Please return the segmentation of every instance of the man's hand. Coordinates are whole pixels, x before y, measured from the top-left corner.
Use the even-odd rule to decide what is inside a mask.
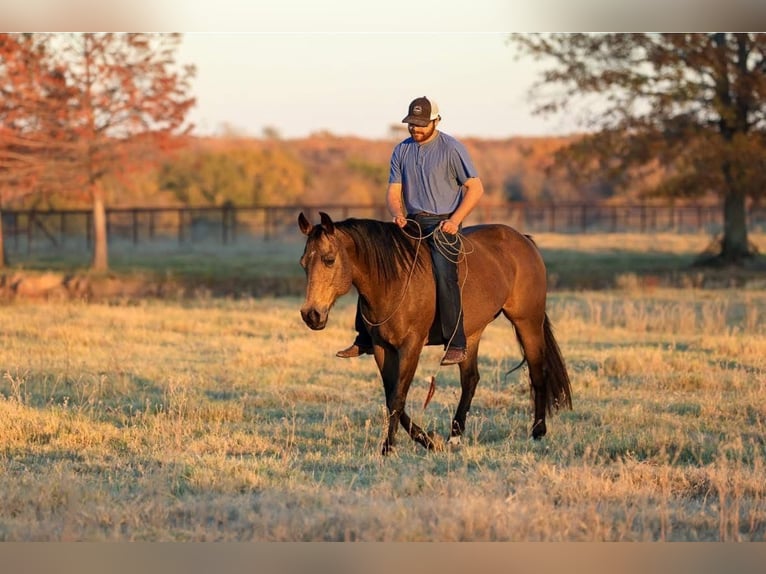
[[[399,215],[393,218],[394,223],[395,223],[401,228],[405,227],[407,224],[407,220],[405,216]]]
[[[458,234],[459,226],[450,219],[447,219],[442,221],[440,225],[440,229],[445,233],[453,235]]]

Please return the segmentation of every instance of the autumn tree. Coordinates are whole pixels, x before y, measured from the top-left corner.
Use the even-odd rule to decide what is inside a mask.
[[[530,55],[548,64],[530,93],[538,102],[537,113],[573,112],[578,102],[592,104],[582,122],[589,131],[560,157],[577,163],[581,174],[593,178],[597,172],[609,182],[626,183],[631,177],[642,177],[648,169],[660,170],[666,175],[653,191],[664,195],[693,197],[713,193],[721,196],[723,208],[723,231],[719,253],[712,261],[718,263],[741,263],[752,254],[747,227],[747,201],[763,197],[766,179],[766,34],[730,33],[642,34],[585,34],[511,35],[511,42],[521,54]]]
[[[269,144],[265,148],[255,149],[240,146],[222,150],[185,149],[163,163],[158,174],[158,188],[172,191],[180,201],[188,205],[223,205],[228,202],[237,205],[269,204],[273,205],[286,204],[302,196],[306,188],[307,175],[305,167],[282,146]]]
[[[2,209],[7,203],[31,194],[43,181],[48,165],[45,159],[50,150],[44,135],[52,118],[46,97],[55,83],[55,73],[47,69],[44,35],[22,34],[14,35],[0,34],[0,267],[4,267],[6,262],[3,238]],[[34,115],[28,111],[32,108],[37,109]]]
[[[45,169],[58,183],[57,193],[86,195],[92,203],[94,239],[92,266],[95,271],[108,269],[107,237],[105,208],[106,196],[104,183],[107,176],[128,175],[136,166],[152,160],[159,149],[172,145],[189,127],[185,116],[195,101],[189,94],[194,67],[176,65],[175,52],[182,37],[177,34],[146,34],[82,33],[44,35],[39,38],[44,54],[37,76],[50,78],[41,89],[42,98],[15,98],[21,108],[16,112],[30,124],[46,118],[35,132],[35,140],[43,152]],[[7,35],[13,40],[18,35]]]

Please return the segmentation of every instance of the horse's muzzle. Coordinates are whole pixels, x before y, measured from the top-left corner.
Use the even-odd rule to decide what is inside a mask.
[[[319,330],[324,329],[327,323],[327,319],[328,315],[327,311],[321,312],[315,308],[301,308],[301,316],[306,325],[313,330]]]

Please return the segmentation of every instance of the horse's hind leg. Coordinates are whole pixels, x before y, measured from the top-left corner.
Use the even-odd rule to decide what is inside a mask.
[[[449,442],[451,444],[459,444],[461,437],[465,430],[466,418],[477,386],[480,379],[477,356],[478,356],[478,337],[468,343],[467,350],[467,356],[465,360],[459,364],[461,384],[462,390],[460,400],[453,419]]]
[[[528,365],[531,387],[534,399],[534,422],[532,428],[532,437],[540,440],[547,432],[545,420],[547,400],[547,389],[545,381],[544,362],[544,351],[545,345],[542,319],[536,321],[525,319],[518,319],[513,321],[519,341],[523,349],[524,356]]]

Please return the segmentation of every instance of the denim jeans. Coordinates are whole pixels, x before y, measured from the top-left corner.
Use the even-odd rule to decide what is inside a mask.
[[[464,330],[460,287],[458,281],[458,271],[455,255],[445,256],[440,250],[437,244],[442,233],[438,228],[440,222],[449,218],[449,214],[445,215],[419,215],[408,215],[408,219],[413,219],[419,224],[422,235],[429,236],[427,240],[431,253],[433,271],[436,285],[437,307],[437,312],[440,323],[443,344],[458,348],[466,348],[466,341]],[[372,341],[361,313],[358,301],[355,322],[355,327],[358,333],[354,343],[360,346],[372,346]],[[447,242],[451,239],[451,235],[445,234]]]

